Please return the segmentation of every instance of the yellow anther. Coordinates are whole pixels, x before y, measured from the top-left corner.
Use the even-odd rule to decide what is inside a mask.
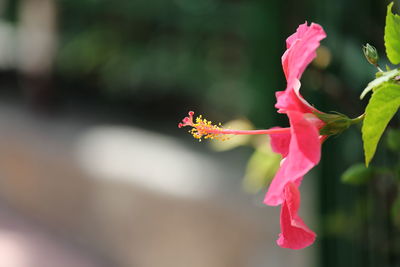
[[[178,124],[178,127],[181,128],[187,126],[193,127],[189,132],[196,140],[197,138],[200,142],[202,138],[207,139],[213,139],[223,141],[230,139],[229,138],[224,131],[220,122],[217,127],[217,125],[213,125],[212,122],[205,119],[201,115],[193,119],[194,112],[190,111],[187,117],[184,118],[181,123]]]
[[[222,130],[220,122],[218,125],[220,126],[215,125],[211,124],[213,123],[204,118],[203,118],[201,114],[200,116],[196,117],[195,121],[196,122],[191,125],[193,128],[189,131],[195,139],[201,140],[202,138],[206,139],[210,139],[224,141],[230,138],[218,132]]]

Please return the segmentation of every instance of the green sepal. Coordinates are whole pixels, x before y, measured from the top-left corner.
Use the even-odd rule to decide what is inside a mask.
[[[333,113],[324,113],[314,112],[315,117],[316,116],[326,124],[320,130],[320,134],[323,135],[336,135],[342,133],[342,132],[350,127],[352,123],[351,119],[345,115],[337,112]]]

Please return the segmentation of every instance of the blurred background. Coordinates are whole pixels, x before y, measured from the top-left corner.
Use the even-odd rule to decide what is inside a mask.
[[[301,216],[319,237],[313,246],[300,251],[281,249],[275,244],[279,231],[279,208],[261,205],[266,186],[280,161],[270,150],[267,137],[234,140],[223,143],[198,142],[176,126],[190,109],[216,122],[228,122],[246,128],[264,128],[287,125],[286,118],[275,111],[275,91],[285,89],[285,83],[280,60],[285,48],[285,40],[305,20],[322,24],[328,35],[313,62],[302,77],[302,95],[323,112],[337,111],[353,117],[360,115],[367,100],[359,101],[359,95],[377,71],[363,57],[361,46],[369,41],[384,55],[383,35],[387,1],[369,0],[305,0],[299,1],[221,0],[0,0],[0,267],[62,267],[67,266],[170,267],[353,266],[399,266],[398,218],[396,208],[397,177],[391,170],[397,170],[396,131],[392,135],[395,145],[381,148],[375,160],[376,165],[392,166],[372,179],[347,183],[339,178],[346,169],[364,161],[360,132],[356,127],[324,143],[322,162],[303,180]]]

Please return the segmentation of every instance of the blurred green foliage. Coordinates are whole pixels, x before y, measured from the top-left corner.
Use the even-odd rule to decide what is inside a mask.
[[[394,152],[400,152],[400,130],[396,129],[389,129],[387,132],[387,144],[388,148]]]
[[[280,34],[280,26],[277,22],[280,3],[257,1],[183,0],[155,0],[151,2],[142,0],[130,1],[126,0],[114,1],[101,0],[83,1],[65,0],[59,2],[62,20],[60,25],[61,39],[57,67],[59,74],[67,79],[86,79],[95,82],[98,87],[109,94],[130,95],[146,90],[156,94],[173,94],[194,97],[200,102],[232,115],[253,115],[256,119],[260,116],[272,122],[268,113],[274,108],[264,103],[272,103],[279,78],[276,74],[280,73],[279,62],[280,48],[285,46]]]
[[[347,169],[342,175],[341,180],[344,183],[352,185],[359,185],[364,184],[369,181],[372,177],[373,175],[373,171],[372,167],[368,168],[363,164],[356,164]]]

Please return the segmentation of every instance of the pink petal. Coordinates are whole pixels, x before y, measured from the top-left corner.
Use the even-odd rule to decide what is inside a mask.
[[[301,96],[300,91],[299,93],[301,84],[299,80],[293,79],[287,87],[285,91],[280,91],[276,92],[277,102],[275,106],[278,110],[279,113],[285,113],[290,110],[298,111],[304,113],[311,113],[318,110],[312,106]]]
[[[303,24],[300,24],[297,29],[295,33],[290,36],[286,39],[286,48],[289,49],[292,45],[294,41],[301,38],[301,36],[305,36],[304,35],[307,31],[309,27],[308,28],[307,21]]]
[[[315,110],[308,102],[304,100],[299,91],[300,87],[300,83],[299,80],[308,64],[316,57],[316,50],[319,46],[322,39],[326,37],[326,34],[321,26],[313,23],[309,26],[305,23],[298,27],[297,31],[287,39],[286,43],[287,45],[287,49],[282,57],[282,64],[287,82],[287,86],[285,91],[276,92],[277,101],[276,108],[278,108],[280,113],[284,113],[288,110],[295,110],[305,112],[310,112]]]
[[[284,248],[297,249],[301,249],[306,247],[312,244],[315,240],[316,234],[309,229],[298,215],[298,211],[300,204],[300,193],[296,185],[289,182],[285,187],[284,193],[285,197],[285,200],[282,206],[280,222],[281,226],[281,232],[277,241],[278,245]]]
[[[313,121],[309,121],[302,112],[291,111],[287,113],[289,118],[291,127],[291,134],[289,147],[287,155],[280,168],[272,181],[264,200],[264,203],[268,205],[275,206],[283,203],[284,199],[283,191],[286,184],[290,182],[300,185],[303,176],[316,165],[317,165],[320,159],[321,142],[320,142],[318,129]],[[284,145],[283,144],[279,149],[278,153],[285,154]]]
[[[326,37],[326,35],[323,29],[320,25],[313,23],[309,26],[307,26],[307,22],[298,27],[297,32],[287,38],[287,49],[282,58],[282,63],[287,82],[294,78],[300,79],[301,76],[305,69],[311,61],[315,58],[316,54],[316,49],[320,46],[320,41]]]
[[[271,134],[270,137],[270,143],[272,150],[276,153],[280,153],[284,159],[286,157],[289,151],[289,149],[291,134],[290,132],[286,132],[286,133],[275,134]],[[279,127],[275,127],[271,129],[277,128],[281,128]]]

